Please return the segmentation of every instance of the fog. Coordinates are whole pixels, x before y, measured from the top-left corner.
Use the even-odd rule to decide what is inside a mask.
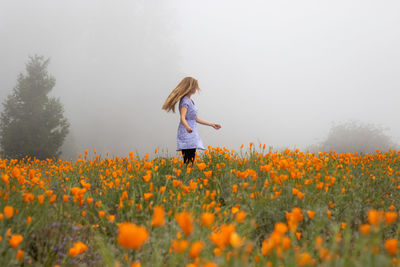
[[[199,109],[198,117],[223,125],[219,131],[200,125],[199,132],[205,146],[219,146],[237,150],[243,142],[247,147],[249,142],[260,143],[275,147],[303,148],[323,140],[334,123],[356,120],[389,128],[386,132],[396,142],[400,142],[400,104],[400,1],[339,0],[335,1],[291,1],[175,0],[137,0],[123,1],[87,0],[83,1],[39,0],[0,0],[0,99],[2,103],[15,85],[18,73],[23,72],[29,56],[36,54],[51,58],[48,72],[56,78],[56,85],[51,94],[60,98],[71,126],[66,156],[95,148],[102,154],[126,155],[130,150],[142,155],[157,148],[176,156],[176,137],[179,115],[162,111],[161,107],[171,90],[187,75],[197,78],[202,91],[192,97]]]

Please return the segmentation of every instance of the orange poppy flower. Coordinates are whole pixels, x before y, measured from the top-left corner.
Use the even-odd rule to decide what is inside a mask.
[[[385,215],[385,222],[389,225],[393,224],[396,220],[397,216],[397,213],[395,212],[386,212]]]
[[[370,225],[368,224],[364,224],[360,226],[360,232],[364,235],[368,235],[370,231]]]
[[[283,236],[282,243],[282,247],[284,251],[285,251],[289,250],[291,243],[291,241],[289,237],[285,236],[284,238]]]
[[[18,234],[13,234],[8,241],[9,241],[10,246],[13,248],[17,248],[19,245],[23,240],[23,236]]]
[[[389,255],[394,256],[397,254],[398,246],[398,240],[396,239],[388,239],[387,241],[386,239],[384,246]]]
[[[215,216],[214,214],[209,212],[206,212],[201,215],[201,224],[207,227],[210,227],[212,224],[214,220]]]
[[[101,219],[104,218],[106,212],[102,210],[98,212],[98,214]]]
[[[163,226],[165,223],[164,215],[165,213],[164,208],[160,206],[155,206],[154,208],[152,222],[151,221],[151,226]]]
[[[230,243],[230,238],[232,233],[233,234],[235,231],[235,226],[233,225],[222,225],[219,230],[220,231],[214,232],[209,236],[209,237],[212,242],[221,249],[225,247]]]
[[[236,184],[232,186],[232,193],[237,193],[238,187]]]
[[[268,238],[264,240],[262,244],[261,252],[263,256],[267,256],[266,255],[270,254],[274,246],[274,242],[269,238]]]
[[[56,201],[57,197],[57,195],[52,195],[50,199],[49,200],[50,203],[54,203]]]
[[[123,247],[127,249],[136,249],[134,250],[140,249],[140,248],[147,240],[149,235],[146,229],[147,228],[141,227],[143,226],[138,226],[129,222],[125,222],[119,225],[119,231],[117,239],[118,243]]]
[[[145,172],[147,173],[145,174],[147,175],[143,176],[143,180],[146,182],[149,182],[151,178],[152,172],[153,171],[149,170]]]
[[[152,196],[153,198],[153,193],[144,193],[144,199],[147,200],[151,198]]]
[[[203,163],[198,163],[197,166],[199,170],[202,170],[206,168],[206,164],[202,162]]]
[[[18,250],[17,253],[16,257],[18,261],[19,260],[22,260],[24,256],[24,251],[22,250]]]
[[[38,194],[37,199],[40,205],[41,203],[41,206],[44,202],[44,195],[39,195]]]
[[[243,245],[244,241],[244,238],[242,238],[235,232],[234,232],[230,235],[229,240],[229,241],[232,246],[233,247],[237,248]]]
[[[191,216],[188,212],[184,211],[176,215],[176,219],[181,229],[184,234],[189,235],[192,233],[194,228],[193,224],[193,220]]]
[[[379,212],[376,210],[369,210],[368,215],[368,220],[371,225],[377,225],[379,223],[380,219]]]
[[[109,215],[106,217],[108,221],[113,222],[114,222],[115,218],[115,215]]]
[[[171,244],[171,248],[177,253],[181,253],[185,251],[189,244],[190,243],[186,240],[173,240]]]
[[[9,218],[13,217],[14,213],[14,208],[11,206],[5,206],[3,210],[4,214],[7,219],[11,219]]]
[[[131,263],[130,267],[141,267],[141,263],[138,261],[134,261],[136,262]]]
[[[311,220],[312,219],[315,217],[316,212],[309,210],[308,209],[307,214]]]
[[[246,216],[246,212],[242,210],[240,211],[236,214],[236,222],[241,223],[245,220]]]
[[[205,177],[209,179],[212,175],[212,171],[211,170],[209,171],[205,171],[203,172],[205,176]]]
[[[277,222],[274,227],[274,232],[279,233],[277,234],[284,235],[288,230],[288,229],[287,225],[281,222]]]
[[[297,262],[298,266],[302,266],[309,265],[312,263],[312,258],[311,254],[310,254],[306,252],[302,253],[301,252],[297,258]]]
[[[204,243],[201,241],[197,241],[195,242],[191,245],[191,247],[189,253],[189,257],[193,259],[197,257],[198,257],[198,256],[202,250],[204,246]]]
[[[88,248],[84,243],[80,242],[74,242],[73,247],[69,249],[69,254],[71,257],[75,257],[80,254],[86,251]]]

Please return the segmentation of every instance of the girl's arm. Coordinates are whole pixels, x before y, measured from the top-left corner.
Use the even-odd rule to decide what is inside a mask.
[[[180,120],[181,122],[189,133],[193,132],[192,131],[192,129],[188,124],[185,118],[186,116],[187,111],[187,107],[183,106],[180,109]]]
[[[211,126],[216,129],[220,129],[221,127],[221,125],[214,123],[209,122],[202,119],[198,117],[196,117],[196,122],[204,125]]]

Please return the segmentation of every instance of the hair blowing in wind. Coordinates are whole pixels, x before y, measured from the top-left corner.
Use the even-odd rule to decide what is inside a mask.
[[[175,113],[175,106],[178,101],[184,96],[191,92],[200,91],[197,80],[191,77],[185,77],[178,85],[170,94],[165,102],[162,107],[162,109],[167,111],[168,112],[172,110],[173,113]]]

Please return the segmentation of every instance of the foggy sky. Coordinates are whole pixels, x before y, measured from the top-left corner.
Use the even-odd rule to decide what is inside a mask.
[[[56,79],[56,85],[51,94],[60,98],[71,125],[71,136],[79,152],[95,148],[102,153],[125,155],[131,150],[142,154],[158,149],[168,149],[170,155],[175,155],[177,130],[179,115],[162,111],[161,107],[167,96],[183,77],[192,76],[198,79],[202,92],[192,97],[199,109],[198,117],[223,125],[219,131],[200,125],[199,132],[204,144],[237,149],[242,143],[257,142],[276,147],[304,148],[308,145],[323,141],[334,123],[356,120],[391,128],[386,133],[400,143],[399,103],[400,94],[400,1],[294,1],[170,0],[80,1],[30,0],[0,0],[0,97],[1,103],[16,84],[17,74],[23,72],[29,55],[39,54],[51,58],[48,70]]]

